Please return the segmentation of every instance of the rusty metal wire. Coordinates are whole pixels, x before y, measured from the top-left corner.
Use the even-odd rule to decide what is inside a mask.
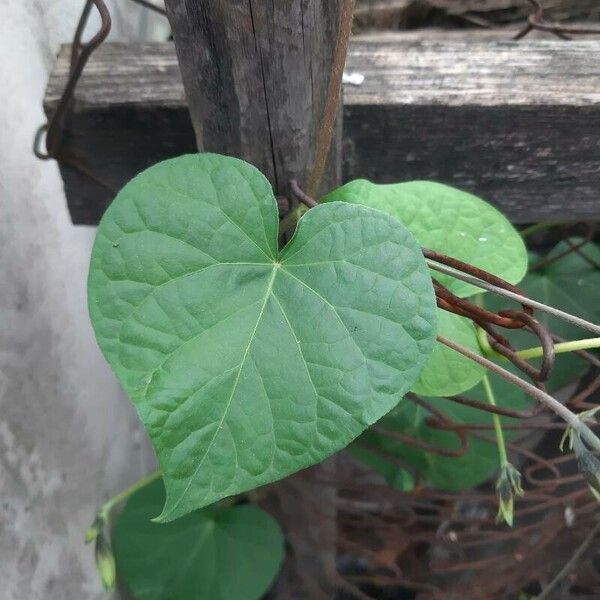
[[[544,18],[544,8],[538,0],[527,0],[532,7],[532,11],[528,18],[525,26],[515,35],[513,39],[518,40],[523,38],[534,30],[550,33],[563,40],[570,40],[572,35],[591,35],[600,34],[600,28],[566,26],[555,23],[547,22]]]
[[[33,150],[37,157],[43,160],[52,159],[58,156],[66,118],[70,108],[73,95],[78,81],[89,58],[93,52],[108,36],[111,26],[111,18],[108,10],[103,0],[87,0],[79,21],[72,44],[70,70],[68,81],[55,111],[46,124],[42,125],[35,134]],[[93,6],[96,8],[101,20],[101,26],[97,33],[86,43],[82,43],[82,36]],[[42,140],[45,134],[46,151],[42,150]]]
[[[311,208],[317,205],[316,200],[307,194],[301,189],[297,180],[294,179],[290,181],[290,189],[295,199],[304,204],[309,208]]]
[[[507,598],[529,589],[535,593],[558,572],[569,557],[570,548],[575,548],[597,520],[597,505],[580,476],[570,474],[577,469],[573,455],[541,459],[532,453],[522,461],[526,494],[516,505],[514,529],[499,527],[495,524],[496,498],[491,486],[472,492],[442,493],[422,488],[410,493],[398,492],[382,484],[378,485],[372,474],[355,464],[344,464],[345,470],[336,481],[338,492],[338,547],[347,564],[341,575],[369,598],[381,598],[386,588],[390,597],[398,598],[441,599],[465,597],[472,598]],[[588,587],[590,595],[600,592],[600,578],[597,572],[585,573],[579,568],[574,583]],[[547,474],[541,479],[533,475],[543,468]],[[416,591],[416,596],[408,595],[409,590]]]
[[[64,156],[61,152],[61,144],[66,123],[72,104],[75,89],[87,62],[92,54],[104,41],[110,33],[112,23],[109,10],[103,0],[86,0],[84,7],[77,26],[71,48],[70,70],[68,80],[54,113],[50,116],[47,122],[39,127],[34,136],[33,151],[37,158],[42,160],[55,159],[68,164],[111,191],[116,191],[96,176],[79,161],[71,157]],[[82,43],[82,37],[90,16],[93,6],[97,10],[101,20],[100,28],[92,38],[86,43]],[[134,2],[165,17],[167,11],[147,0],[131,0]]]

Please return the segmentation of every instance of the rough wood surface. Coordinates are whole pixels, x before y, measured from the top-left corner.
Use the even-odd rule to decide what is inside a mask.
[[[277,193],[287,194],[290,178],[302,180],[312,163],[319,123],[322,117],[338,24],[338,0],[289,0],[285,2],[193,0],[167,0],[166,4],[172,26],[184,85],[199,148],[242,157],[257,166],[271,181]],[[330,163],[339,164],[339,144],[334,144]],[[339,173],[330,174],[328,178],[339,181]]]
[[[352,41],[346,69],[366,75],[362,86],[346,86],[344,101],[344,180],[361,177],[383,182],[422,178],[436,179],[478,194],[493,202],[516,223],[555,218],[600,218],[600,41],[525,40],[520,42],[499,40],[497,33],[458,34],[413,32],[400,34],[359,35]],[[76,93],[75,111],[65,145],[65,154],[115,190],[143,167],[166,157],[193,150],[195,146],[173,46],[167,43],[124,46],[106,43],[90,60]],[[67,164],[62,169],[73,219],[77,223],[95,224],[112,196],[112,192]],[[68,48],[63,49],[50,79],[45,104],[47,112],[52,110],[64,85],[68,64]],[[258,160],[269,161],[268,152]]]
[[[532,6],[525,0],[356,0],[355,23],[357,27],[362,29],[375,28],[397,29],[404,28],[447,25],[465,25],[492,26],[509,23],[523,23],[532,10]],[[600,20],[600,6],[597,0],[542,0],[546,19],[561,21],[586,20]]]
[[[305,180],[311,166],[325,105],[340,17],[341,0],[290,0],[275,2],[270,0],[165,0],[198,149],[237,156],[254,164],[269,178],[277,195],[289,196],[290,179]],[[284,530],[288,544],[288,559],[271,594],[278,599],[299,598],[324,599],[333,598],[335,590],[330,576],[335,570],[336,544],[336,489],[317,480],[320,474],[331,478],[334,462],[326,461],[310,470],[317,479],[302,472],[270,487],[274,500],[264,501],[275,513]],[[324,190],[341,184],[341,102],[328,163],[323,179]]]

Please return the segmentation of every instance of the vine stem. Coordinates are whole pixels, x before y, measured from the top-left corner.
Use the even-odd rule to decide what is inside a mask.
[[[99,514],[108,515],[110,512],[116,505],[125,500],[134,493],[139,490],[160,478],[162,474],[161,470],[156,470],[132,484],[115,495],[105,502],[99,510]]]
[[[501,467],[504,467],[508,462],[507,452],[499,415],[496,413],[492,413],[492,416],[496,439]],[[487,374],[484,374],[482,381],[486,397],[490,405],[496,407],[497,405],[494,393]]]
[[[279,224],[279,238],[281,242],[285,233],[294,227],[300,218],[308,209],[305,204],[300,204],[282,219]]]
[[[588,426],[583,422],[569,409],[544,391],[527,382],[488,359],[442,336],[438,336],[437,340],[442,344],[463,355],[477,363],[485,367],[490,371],[495,373],[510,383],[514,384],[536,400],[544,404],[559,416],[584,438],[591,449],[596,452],[600,452],[600,440]]]
[[[343,72],[345,65],[352,24],[354,0],[342,0],[338,33],[334,53],[332,69],[327,92],[323,116],[318,136],[314,162],[308,177],[307,190],[308,196],[316,197],[327,159],[333,135],[342,85]]]
[[[578,340],[562,342],[554,344],[554,350],[555,354],[574,352],[585,350],[600,348],[600,337],[589,338]],[[530,348],[521,350],[516,352],[516,356],[525,359],[538,358],[543,356],[543,348],[540,346]],[[486,355],[500,358],[506,361],[506,358],[495,351],[488,343],[483,349]]]
[[[430,259],[426,259],[428,266],[434,270],[451,276],[455,278],[475,286],[497,294],[511,299],[519,303],[541,311],[561,319],[588,330],[597,335],[600,335],[600,326],[576,316],[513,292],[502,288],[447,266],[438,263]]]

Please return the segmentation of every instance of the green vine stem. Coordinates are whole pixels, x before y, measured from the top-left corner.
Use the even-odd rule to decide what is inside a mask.
[[[118,504],[127,499],[134,493],[150,484],[161,477],[162,473],[160,470],[156,470],[127,487],[112,497],[104,503],[98,511],[98,515],[106,519],[114,507]]]
[[[569,341],[554,344],[554,350],[556,354],[574,352],[600,348],[600,337]],[[480,327],[477,332],[480,345],[483,351],[486,355],[505,360],[506,358],[498,353],[490,346],[485,333]],[[538,358],[543,356],[543,348],[540,346],[530,348],[521,350],[516,352],[517,356],[524,359]]]
[[[95,549],[94,553],[96,565],[102,583],[106,591],[114,589],[116,578],[116,567],[114,555],[112,551],[109,531],[110,527],[110,513],[115,506],[128,498],[134,493],[161,477],[161,471],[157,470],[142,478],[115,495],[105,502],[97,512],[94,521],[87,531],[85,537],[85,544],[95,542]]]
[[[508,462],[507,454],[504,436],[499,415],[495,413],[492,413],[493,422],[501,467],[504,467]],[[486,397],[489,404],[495,407],[497,406],[494,393],[487,374],[483,376],[482,381]]]
[[[574,352],[600,348],[600,337],[596,337],[578,340],[559,342],[554,344],[554,350],[555,354]],[[490,344],[485,331],[480,327],[476,326],[476,332],[479,345],[484,355],[503,360],[508,360],[507,358],[494,350]],[[542,346],[537,346],[531,348],[520,350],[515,353],[517,356],[526,360],[530,359],[543,357],[544,353]],[[477,294],[474,298],[474,303],[480,307],[484,307],[483,294]]]
[[[570,425],[572,429],[578,432],[594,452],[600,452],[600,440],[589,427],[570,410],[544,391],[529,383],[493,362],[477,353],[454,342],[442,336],[438,336],[437,340],[444,345],[467,357],[503,378],[510,383],[514,384],[536,400],[544,404]]]
[[[299,220],[306,211],[309,210],[307,206],[303,204],[301,204],[289,213],[280,221],[279,226],[279,237],[280,241],[281,241],[285,233],[295,228],[296,225]]]
[[[555,220],[545,220],[547,221],[542,221],[525,228],[519,232],[524,239],[531,235],[540,231],[558,226],[567,225],[574,222],[569,221]]]
[[[521,474],[508,460],[504,435],[501,424],[500,417],[497,413],[492,413],[492,417],[499,457],[500,469],[498,478],[496,482],[496,487],[499,504],[498,513],[496,518],[497,522],[504,521],[511,527],[513,526],[514,512],[514,500],[515,496],[523,496],[523,491],[521,484]],[[494,393],[487,374],[483,376],[482,382],[488,403],[495,408],[497,405]]]

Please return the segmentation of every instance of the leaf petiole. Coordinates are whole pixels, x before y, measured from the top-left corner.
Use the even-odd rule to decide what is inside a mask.
[[[573,223],[569,221],[551,220],[542,221],[525,228],[519,232],[524,239],[536,232],[555,227],[565,225]]]
[[[493,422],[498,449],[500,464],[503,468],[508,462],[504,436],[499,415],[495,413],[492,413]],[[489,404],[495,407],[497,406],[494,393],[487,374],[484,374],[482,381],[486,397]]]
[[[596,337],[557,343],[554,346],[554,351],[556,354],[573,352],[600,348],[600,337]],[[481,328],[477,328],[477,333],[480,346],[485,355],[506,360],[506,358],[498,353],[490,346],[485,333]],[[538,358],[543,356],[543,348],[538,346],[522,350],[516,352],[517,356],[524,359]]]
[[[97,514],[107,517],[111,511],[115,506],[128,498],[134,493],[150,484],[162,476],[161,470],[157,470],[152,472],[124,489],[105,502],[99,510]]]
[[[280,221],[279,226],[279,238],[281,239],[285,233],[289,231],[294,229],[297,223],[302,216],[309,208],[304,204],[299,204],[296,208],[289,213]]]

